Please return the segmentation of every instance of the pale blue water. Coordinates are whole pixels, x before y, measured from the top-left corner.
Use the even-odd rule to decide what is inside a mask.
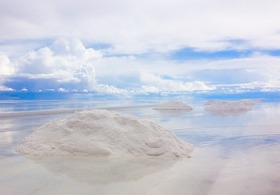
[[[17,178],[33,177],[32,176],[44,179],[44,174],[48,174],[38,168],[38,172],[42,172],[41,176],[36,175],[36,168],[33,173],[14,172],[11,170],[17,170],[20,166],[32,166],[32,161],[25,162],[24,157],[14,151],[14,147],[28,135],[38,127],[47,122],[61,117],[65,117],[71,113],[63,114],[28,116],[28,111],[51,110],[59,110],[85,108],[112,108],[119,112],[136,116],[143,119],[151,120],[165,128],[170,130],[179,137],[187,142],[194,144],[196,148],[191,159],[187,161],[185,166],[193,167],[190,171],[190,175],[185,175],[184,182],[190,182],[194,177],[196,182],[187,188],[195,194],[228,194],[280,194],[280,103],[276,102],[266,102],[256,106],[253,110],[239,115],[227,116],[218,116],[204,111],[203,105],[204,101],[197,102],[193,100],[188,103],[195,109],[189,112],[162,112],[152,109],[151,105],[159,103],[161,100],[154,99],[145,101],[123,100],[97,101],[87,100],[89,101],[81,100],[69,101],[61,100],[57,101],[53,100],[41,101],[4,100],[0,101],[0,114],[11,113],[26,112],[26,116],[14,117],[12,116],[0,118],[0,166],[6,169],[6,174],[0,177],[0,191],[10,194],[33,194],[26,187],[19,185],[22,181]],[[12,186],[13,181],[17,179],[18,190],[11,190],[6,186]],[[46,189],[54,184],[46,184],[41,190],[39,194],[46,194]],[[31,184],[27,187],[36,189],[39,187],[37,183]],[[61,179],[59,175],[61,182],[68,182],[67,178]],[[75,185],[78,187],[81,183],[76,181]],[[17,161],[24,162],[24,165],[22,165]],[[59,176],[52,175],[51,177],[55,178]],[[203,166],[200,162],[206,162]],[[241,180],[243,183],[236,182]],[[203,168],[203,174],[200,172]],[[96,186],[95,184],[88,185]]]

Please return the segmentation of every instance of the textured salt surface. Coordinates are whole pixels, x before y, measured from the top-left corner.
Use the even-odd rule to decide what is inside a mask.
[[[25,154],[44,156],[45,155],[56,155],[60,156],[75,155],[118,158],[123,157],[141,157],[156,156],[179,157],[189,156],[193,149],[192,145],[184,142],[175,137],[171,132],[151,122],[111,111],[97,110],[87,110],[75,113],[70,117],[52,122],[41,127],[34,132],[29,136],[20,144],[15,148],[19,152]]]
[[[251,110],[256,105],[261,103],[260,101],[256,100],[244,99],[246,100],[230,101],[212,100],[205,103],[205,110],[214,114],[221,115],[232,115],[245,113]]]
[[[156,110],[183,110],[188,111],[193,110],[191,109],[193,108],[188,105],[182,102],[178,101],[168,101],[170,102],[165,102],[153,108]]]

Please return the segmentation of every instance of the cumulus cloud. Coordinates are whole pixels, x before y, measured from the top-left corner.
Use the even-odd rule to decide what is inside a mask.
[[[5,53],[0,52],[0,91],[13,91],[13,89],[9,87],[6,87],[4,84],[8,77],[9,76],[15,73],[15,68],[10,61],[10,60],[7,55],[3,54]]]
[[[98,61],[102,59],[102,52],[90,48],[86,48],[79,39],[66,38],[57,38],[51,45],[34,50],[18,58],[14,59],[13,64],[10,61],[8,57],[4,54],[0,55],[1,65],[0,69],[2,74],[7,76],[5,78],[1,77],[1,89],[6,91],[12,89],[11,86],[17,90],[26,91],[27,89],[31,91],[49,91],[49,89],[55,90],[60,92],[79,91],[94,91],[104,93],[124,93],[125,91],[117,88],[108,84],[97,83],[96,78],[95,67]],[[16,72],[15,70],[14,66],[16,66]]]
[[[35,51],[31,51],[22,57],[17,61],[17,75],[20,76],[35,80],[41,79],[50,80],[55,80],[58,86],[63,86],[63,84],[72,83],[78,83],[81,88],[85,88],[89,90],[92,90],[95,83],[95,61],[103,56],[101,53],[91,48],[85,48],[81,41],[77,39],[64,39],[60,38],[60,39],[55,40],[51,46],[42,48]]]
[[[11,63],[9,58],[8,57],[8,56],[3,53],[0,52],[0,76],[9,75],[13,74],[15,71],[15,69]]]
[[[86,77],[91,74],[94,75],[94,61],[103,55],[98,51],[96,51],[91,48],[85,48],[81,41],[77,39],[58,39],[49,47],[45,47],[38,50],[29,52],[24,56],[19,59],[18,64],[18,73],[23,74],[30,74],[35,75],[38,77],[58,77],[62,76],[62,83],[64,79],[72,79],[66,77],[73,77],[79,80],[79,78]]]
[[[164,79],[158,76],[150,74],[142,74],[141,76],[141,80],[143,84],[142,89],[143,92],[152,92],[156,93],[161,92],[173,92],[178,91],[182,92],[187,91],[204,91],[213,90],[216,88],[213,86],[209,86],[204,83],[205,82],[200,81],[188,82],[184,82],[176,80]]]

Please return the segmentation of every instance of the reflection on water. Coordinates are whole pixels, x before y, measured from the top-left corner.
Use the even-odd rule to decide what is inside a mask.
[[[155,108],[156,111],[163,115],[168,115],[166,116],[170,115],[175,116],[179,116],[186,113],[193,111],[191,110],[165,110],[161,109],[163,110],[160,109],[156,110]]]
[[[2,132],[1,135],[0,142],[4,145],[5,145],[12,142],[13,140],[12,132],[10,131],[4,131],[6,132]]]
[[[175,162],[175,160],[157,158],[133,159],[104,159],[88,157],[51,157],[53,156],[45,157],[29,157],[28,158],[39,164],[43,166],[50,171],[56,174],[60,174],[65,175],[71,178],[80,182],[86,182],[90,184],[103,184],[115,182],[120,182],[138,180],[146,176],[160,171],[171,167]]]
[[[222,145],[225,149],[238,150],[245,150],[258,146],[262,147],[274,145],[276,144],[276,145],[280,143],[280,135],[261,135],[259,136],[245,136],[233,137],[220,140],[220,141],[218,144]]]
[[[114,110],[127,114],[131,114],[141,118],[151,120],[170,130],[185,141],[193,143],[196,147],[191,158],[176,162],[160,160],[140,161],[110,161],[87,158],[71,158],[67,159],[55,158],[28,158],[14,152],[14,146],[35,129],[46,122],[67,115],[21,117],[5,119],[0,119],[0,194],[137,194],[255,194],[280,194],[280,103],[266,103],[256,106],[253,110],[238,116],[218,116],[205,112],[202,103],[198,103],[191,106],[195,109],[190,112],[175,113],[169,112],[159,112],[149,107],[136,107],[114,108]]]
[[[82,108],[86,109],[88,108],[117,107],[141,105],[146,104],[151,105],[155,104],[155,101],[127,100],[109,101],[105,99],[106,100],[50,100],[38,100],[34,101],[26,100],[1,100],[0,103],[0,113],[9,112],[35,111],[44,110],[55,110],[74,109],[78,109]]]

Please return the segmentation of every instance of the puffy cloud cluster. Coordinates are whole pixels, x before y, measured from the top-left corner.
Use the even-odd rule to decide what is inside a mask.
[[[58,39],[49,47],[45,47],[40,49],[36,51],[32,51],[19,59],[18,64],[18,74],[26,75],[32,78],[55,78],[58,82],[62,83],[67,82],[79,82],[88,81],[89,85],[94,83],[95,79],[94,62],[103,55],[101,53],[90,48],[85,48],[81,41],[77,39]]]
[[[15,72],[15,68],[14,67],[11,63],[9,58],[8,57],[8,56],[3,53],[0,52],[0,91],[13,91],[13,89],[5,86],[3,84],[5,81],[7,76],[11,75]]]
[[[10,91],[14,89],[24,91],[41,91],[78,92],[76,91],[85,92],[93,91],[103,93],[124,93],[128,91],[120,89],[108,84],[104,84],[96,82],[95,67],[99,60],[102,60],[102,52],[90,48],[86,48],[79,39],[72,39],[58,38],[49,46],[40,48],[29,52],[21,57],[14,59],[13,64],[6,55],[0,53],[0,75],[5,75],[5,78],[2,76],[0,82],[0,91]]]
[[[29,52],[15,61],[17,68],[16,77],[24,77],[21,80],[23,85],[25,80],[26,85],[32,80],[37,83],[37,90],[45,90],[49,88],[58,89],[56,90],[62,89],[71,90],[71,88],[78,90],[93,90],[96,83],[95,76],[95,62],[102,57],[102,53],[91,48],[86,48],[80,40],[76,39],[70,39],[58,38],[48,47],[44,47],[37,50]],[[20,86],[21,87],[29,87],[27,86]],[[49,86],[50,82],[52,86]],[[32,86],[32,87],[34,91],[34,86]]]
[[[8,57],[8,56],[3,53],[0,52],[0,76],[10,75],[14,73],[15,71],[15,69],[11,63],[9,58]]]

